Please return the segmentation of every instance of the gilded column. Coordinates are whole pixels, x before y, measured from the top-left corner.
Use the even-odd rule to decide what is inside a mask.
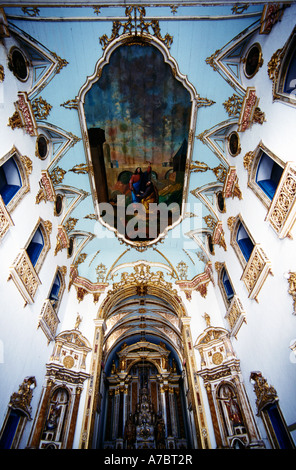
[[[220,448],[222,447],[222,440],[218,421],[216,412],[212,393],[210,384],[207,384],[205,388],[207,393],[209,406],[211,415],[214,432],[217,447]]]
[[[75,392],[74,403],[71,417],[71,421],[69,429],[68,437],[66,447],[66,449],[72,449],[73,442],[76,424],[77,417],[80,400],[81,394],[81,388],[79,387],[78,386]]]
[[[129,387],[125,386],[124,390],[123,401],[124,399],[123,406],[123,430],[124,430],[126,421],[128,416],[128,388]],[[124,433],[124,431],[122,432]],[[122,435],[124,436],[124,434]]]
[[[195,372],[197,371],[193,346],[190,328],[191,317],[181,317],[183,328],[183,337],[186,361],[187,369],[188,386],[192,396],[192,406],[195,423],[197,442],[198,448],[206,449],[211,447],[209,442],[205,416],[200,390],[199,382]]]
[[[181,399],[180,396],[180,389],[176,390],[175,391],[177,406],[177,411],[179,423],[179,434],[178,434],[181,438],[185,438],[185,429],[183,416]]]
[[[165,392],[164,387],[162,384],[160,388],[161,398],[161,410],[162,416],[164,420],[166,432],[166,436],[167,434],[167,418],[166,407]]]
[[[165,396],[166,414],[167,433],[168,438],[170,436],[171,438],[172,434],[172,425],[170,407],[169,398],[168,385],[165,390]]]
[[[108,393],[107,412],[106,426],[105,435],[105,440],[107,441],[111,441],[112,439],[112,420],[111,422],[112,417],[113,399],[113,395],[114,391],[113,390],[109,390]]]
[[[99,387],[99,382],[101,371],[102,351],[102,347],[104,332],[104,319],[95,319],[95,328],[93,352],[90,370],[90,380],[88,386],[83,420],[81,432],[79,448],[91,448],[95,418],[95,415],[98,397]]]
[[[169,389],[169,396],[170,412],[171,418],[172,434],[175,438],[178,434],[177,424],[176,417],[176,413],[175,402],[174,389],[175,388],[171,387]]]
[[[33,428],[33,432],[29,440],[28,445],[29,448],[39,448],[39,443],[42,437],[42,434],[44,427],[46,419],[46,414],[49,400],[53,384],[53,380],[49,379],[45,388],[44,387],[43,396],[41,399],[41,404],[38,411],[38,415]]]
[[[115,440],[118,436],[118,432],[119,414],[119,402],[120,394],[118,389],[116,389],[115,392],[114,400],[113,407],[114,405],[113,421],[113,425],[112,440]]]
[[[246,421],[246,424],[250,438],[251,443],[258,443],[261,439],[258,428],[257,427],[253,415],[250,410],[244,387],[239,378],[240,377],[234,377],[234,381],[235,383],[240,405],[241,405],[243,414]]]
[[[122,390],[120,390],[119,395],[119,411],[118,428],[118,432],[117,437],[119,438],[123,438],[124,420],[124,391]]]

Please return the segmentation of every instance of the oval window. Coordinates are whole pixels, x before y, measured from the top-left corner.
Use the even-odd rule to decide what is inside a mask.
[[[240,141],[238,133],[234,131],[228,137],[228,148],[231,155],[231,156],[235,157],[236,156],[240,153],[241,149],[240,145]]]
[[[59,193],[56,197],[55,204],[55,215],[59,216],[61,214],[63,207],[63,195],[62,197]]]
[[[68,257],[71,257],[73,253],[74,245],[74,239],[72,236],[69,240],[68,251]]]
[[[22,52],[18,49],[17,48],[13,48],[10,52],[9,63],[9,67],[10,69],[18,79],[22,81],[26,81],[28,79],[29,73],[28,63],[25,57]]]
[[[263,63],[262,58],[262,54],[260,45],[256,43],[256,44],[252,45],[250,49],[248,51],[244,60],[245,66],[244,71],[247,78],[252,78],[257,72],[259,68],[262,64]]]
[[[214,249],[213,240],[211,235],[208,235],[208,245],[210,253],[213,254],[215,253]]]
[[[37,152],[38,156],[42,159],[44,159],[47,157],[48,153],[49,145],[48,147],[48,142],[47,138],[43,135],[39,135],[37,139]]]
[[[217,194],[217,200],[218,208],[220,212],[225,212],[225,199],[221,191],[218,193]]]

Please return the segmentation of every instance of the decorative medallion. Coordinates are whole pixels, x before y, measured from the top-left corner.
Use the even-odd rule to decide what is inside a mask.
[[[71,369],[74,365],[74,360],[72,356],[67,355],[64,359],[63,362],[63,364],[67,369]]]
[[[219,352],[215,352],[212,357],[212,362],[216,365],[220,365],[223,361],[223,355]]]

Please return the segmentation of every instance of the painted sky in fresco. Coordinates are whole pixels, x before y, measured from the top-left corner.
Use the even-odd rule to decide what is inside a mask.
[[[126,165],[140,165],[146,161],[151,161],[153,165],[169,161],[179,149],[184,139],[188,139],[191,105],[189,92],[173,76],[170,66],[164,63],[164,58],[159,50],[151,46],[131,45],[133,46],[121,46],[112,53],[109,64],[104,66],[101,78],[97,81],[86,95],[85,104],[85,114],[88,127],[98,127],[105,130],[106,140],[110,146],[111,160],[117,161],[119,166]]]

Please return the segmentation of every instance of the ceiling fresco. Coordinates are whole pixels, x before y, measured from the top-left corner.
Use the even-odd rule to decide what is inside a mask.
[[[39,133],[50,137],[50,154],[43,162],[56,194],[63,194],[63,208],[60,223],[68,238],[74,238],[73,264],[77,277],[87,280],[91,285],[119,280],[122,272],[133,272],[134,264],[141,260],[156,270],[161,270],[167,279],[179,282],[188,281],[187,288],[196,276],[206,271],[213,251],[226,249],[219,220],[222,209],[218,207],[217,193],[223,192],[226,205],[228,197],[240,197],[239,182],[235,177],[235,160],[229,155],[227,139],[230,133],[238,130],[241,110],[248,90],[241,59],[262,27],[264,4],[232,2],[209,5],[205,2],[173,2],[160,1],[140,7],[141,3],[131,1],[128,9],[125,2],[102,2],[98,5],[70,3],[57,6],[51,2],[11,2],[3,8],[14,39],[27,54],[32,72],[30,79],[20,84],[19,90],[26,93],[32,104]],[[157,201],[174,202],[182,206],[180,220],[160,237],[152,237],[152,243],[147,244],[147,231],[135,243],[121,236],[100,220],[98,202],[109,202],[116,206],[117,195],[125,195],[125,204],[132,201],[130,178],[138,166],[145,172],[151,163],[151,179],[157,190]],[[99,130],[101,154],[95,157],[91,152],[93,130]],[[96,176],[95,162],[91,158],[100,158],[106,176]],[[231,191],[227,193],[225,183],[231,177],[234,182]],[[131,44],[125,44],[122,38],[136,38]],[[105,193],[100,193],[98,181],[105,185]],[[239,149],[238,142],[233,141],[234,148]]]
[[[135,216],[133,207],[125,223],[121,221],[123,235],[130,239],[143,240],[155,238],[167,228],[158,216],[160,227],[153,238],[149,232],[149,217],[151,203],[169,205],[175,202],[177,214],[181,213],[185,172],[192,105],[190,94],[174,76],[171,67],[164,62],[164,57],[156,47],[136,43],[119,46],[112,54],[109,62],[103,69],[100,77],[87,92],[84,99],[84,110],[89,138],[96,141],[96,146],[102,146],[101,153],[96,148],[92,155],[92,166],[97,173],[96,182],[99,203],[107,202],[117,209],[118,196],[124,196],[124,204],[126,208],[133,203],[142,203],[144,223],[142,233],[139,226],[135,234],[128,233],[128,222]],[[116,222],[118,218],[114,213],[115,228],[119,229]]]
[[[191,107],[190,95],[174,77],[169,65],[165,64],[163,56],[155,47],[135,45],[118,47],[113,53],[107,66],[103,68],[101,77],[86,95],[84,106],[88,128],[95,127],[103,128],[110,148],[110,162],[113,168],[123,169],[127,167],[133,169],[138,165],[146,165],[149,161],[160,171],[162,167],[169,168],[172,159],[188,137]]]

